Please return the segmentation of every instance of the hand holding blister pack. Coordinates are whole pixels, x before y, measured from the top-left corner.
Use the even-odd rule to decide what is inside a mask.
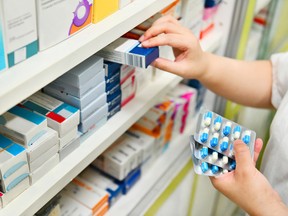
[[[254,145],[256,137],[256,133],[255,132],[217,114],[213,112],[206,109],[202,109],[199,115],[194,136],[191,136],[190,141],[190,145],[192,152],[192,157],[194,164],[194,169],[196,173],[209,176],[217,176],[231,171],[236,168],[236,163],[234,155],[233,145],[235,140],[240,139],[248,146],[252,157],[254,152]]]

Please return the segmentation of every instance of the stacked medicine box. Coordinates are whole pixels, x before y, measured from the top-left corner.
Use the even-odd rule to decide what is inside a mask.
[[[78,129],[80,132],[85,133],[89,131],[89,129],[102,126],[107,121],[108,109],[107,98],[106,93],[105,72],[103,68],[103,59],[94,55],[89,58],[72,69],[45,87],[44,88],[44,92],[58,99],[79,109],[80,111],[80,123]]]
[[[98,187],[94,184],[87,180],[79,176],[74,179],[65,187],[63,189],[60,193],[61,198],[60,199],[61,214],[67,213],[64,215],[70,215],[73,212],[75,216],[77,211],[78,215],[104,215],[108,211],[109,207],[109,201],[108,203],[109,196],[107,191]],[[66,214],[69,213],[70,211],[70,214]]]
[[[48,130],[47,123],[47,118],[29,110],[20,105],[18,105],[7,111],[7,112],[0,116],[0,129],[1,139],[0,143],[1,147],[1,181],[3,194],[1,195],[3,207],[4,206],[26,189],[29,185],[29,176],[31,184],[42,176],[59,162],[58,150],[58,146],[56,147],[55,160],[44,167],[41,163],[39,148],[37,148],[40,144],[40,140],[43,140]],[[26,155],[25,147],[29,150]],[[38,149],[34,152],[34,146]],[[21,144],[23,146],[19,146],[17,143]],[[33,166],[33,170],[31,170],[31,166]],[[53,144],[57,143],[57,141]]]
[[[61,160],[80,145],[78,137],[79,136],[78,132],[79,116],[79,110],[72,106],[54,98],[44,93],[39,91],[29,97],[20,103],[22,106],[34,112],[46,117],[48,122],[49,127],[57,132],[57,136],[60,144],[46,152],[45,153],[46,156],[50,150],[50,156],[46,158],[52,158],[52,149],[54,149],[53,154],[55,150],[59,151],[60,160]]]

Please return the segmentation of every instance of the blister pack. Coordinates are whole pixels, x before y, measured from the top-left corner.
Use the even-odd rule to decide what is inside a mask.
[[[191,136],[190,141],[190,145],[192,152],[192,157],[194,164],[194,169],[197,174],[207,175],[212,176],[216,176],[234,170],[236,167],[236,163],[233,148],[233,144],[236,139],[240,139],[248,146],[250,150],[251,156],[253,156],[254,150],[254,145],[256,137],[255,131],[253,131],[219,115],[216,113],[206,109],[202,109],[199,115],[194,136]]]

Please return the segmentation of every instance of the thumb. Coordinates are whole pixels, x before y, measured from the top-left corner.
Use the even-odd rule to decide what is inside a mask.
[[[239,172],[246,171],[250,169],[250,167],[254,167],[253,164],[253,163],[249,148],[248,147],[244,142],[240,140],[236,140],[234,143],[234,150],[236,162],[236,171]]]

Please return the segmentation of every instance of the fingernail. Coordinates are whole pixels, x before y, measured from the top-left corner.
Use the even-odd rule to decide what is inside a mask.
[[[139,40],[141,43],[144,39],[144,35],[142,35],[139,39]]]
[[[141,44],[143,47],[148,46],[148,41],[143,41]]]

